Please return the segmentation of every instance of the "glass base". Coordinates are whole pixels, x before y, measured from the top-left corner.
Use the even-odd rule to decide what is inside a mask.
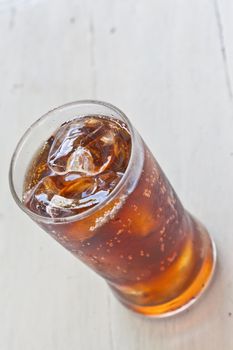
[[[136,305],[124,300],[125,299],[113,290],[114,293],[119,301],[126,307],[130,310],[145,316],[156,318],[163,318],[172,316],[177,314],[185,310],[195,303],[206,290],[210,284],[215,271],[217,256],[215,243],[206,230],[203,230],[202,234],[203,252],[203,261],[198,273],[185,290],[173,299],[169,301],[162,304],[152,305],[148,306],[140,305]]]

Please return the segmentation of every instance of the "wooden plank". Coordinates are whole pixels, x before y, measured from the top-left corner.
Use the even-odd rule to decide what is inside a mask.
[[[233,5],[231,1],[225,0],[214,0],[214,4],[216,20],[218,27],[218,31],[219,43],[221,50],[222,58],[225,74],[226,85],[228,90],[229,97],[232,103],[233,95],[233,90],[232,86],[233,76],[233,45],[232,41],[233,27],[232,19],[233,11]]]

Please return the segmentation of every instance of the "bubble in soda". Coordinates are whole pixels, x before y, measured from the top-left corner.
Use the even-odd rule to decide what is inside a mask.
[[[34,158],[29,169],[25,183],[25,188],[23,200],[26,206],[31,210],[41,215],[51,217],[65,217],[77,214],[91,208],[104,201],[116,186],[122,177],[127,167],[129,161],[131,149],[131,138],[127,129],[124,124],[104,117],[96,116],[87,116],[82,118],[77,118],[65,123],[58,128],[54,135],[49,138]]]

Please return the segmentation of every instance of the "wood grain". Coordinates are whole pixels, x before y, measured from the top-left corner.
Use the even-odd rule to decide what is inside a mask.
[[[233,233],[232,199],[233,195],[233,100],[232,96],[233,68],[233,6],[231,0],[145,0],[98,0],[58,0],[54,1],[36,0],[0,0],[0,119],[1,161],[0,176],[0,349],[6,350],[93,350],[166,350],[233,349]],[[193,308],[176,317],[157,321],[143,318],[124,309],[114,298],[103,281],[50,238],[23,214],[15,205],[8,189],[8,170],[10,158],[17,141],[26,128],[36,119],[48,110],[63,103],[84,98],[95,98],[111,102],[124,110],[149,145],[186,207],[204,222],[215,239],[218,250],[218,268],[211,288]]]

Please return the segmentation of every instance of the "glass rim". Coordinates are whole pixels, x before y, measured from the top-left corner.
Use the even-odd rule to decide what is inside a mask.
[[[109,103],[102,101],[90,99],[86,99],[67,103],[57,107],[50,110],[44,114],[28,127],[19,140],[16,146],[10,161],[9,176],[9,185],[11,193],[16,203],[24,212],[30,216],[33,220],[50,224],[62,224],[81,220],[90,216],[97,211],[102,208],[108,203],[116,197],[122,189],[125,183],[129,176],[135,154],[135,149],[136,137],[135,130],[133,126],[127,116],[120,109],[113,105]],[[76,214],[65,217],[59,217],[55,218],[42,216],[32,211],[23,204],[22,198],[19,197],[15,188],[13,176],[14,172],[14,168],[17,160],[17,156],[21,151],[26,140],[30,135],[31,131],[35,129],[41,121],[43,121],[53,114],[55,112],[73,106],[86,105],[84,104],[103,106],[111,110],[112,110],[120,116],[126,124],[130,134],[131,138],[131,149],[129,161],[125,172],[119,182],[113,190],[107,197],[104,201],[89,209],[81,213]],[[88,112],[86,115],[88,116]]]

